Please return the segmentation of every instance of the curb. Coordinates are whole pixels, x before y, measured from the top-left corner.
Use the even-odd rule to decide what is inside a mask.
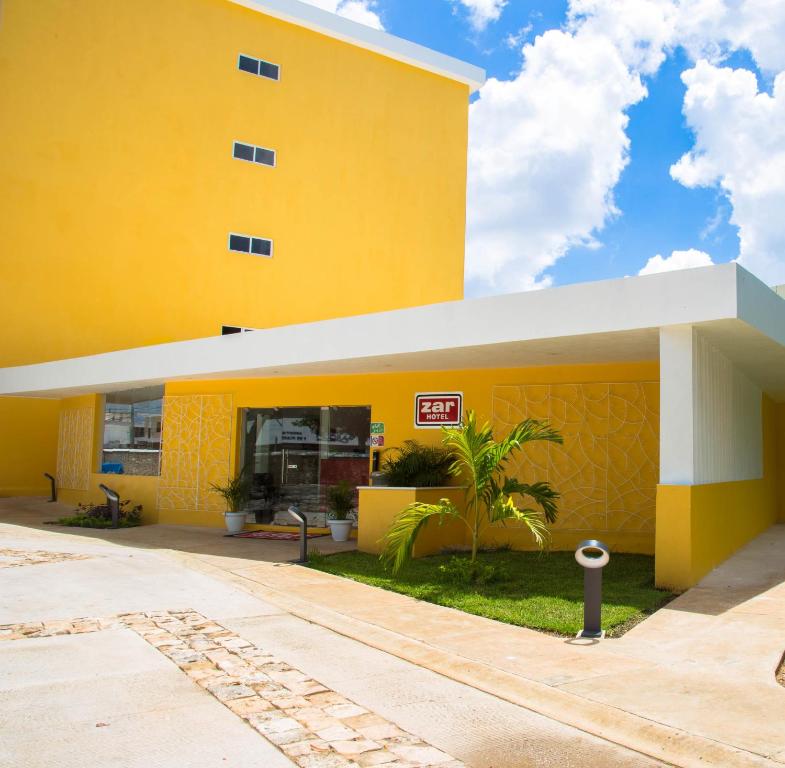
[[[269,602],[297,617],[448,678],[592,735],[660,761],[682,768],[768,768],[783,764],[760,755],[678,729],[628,712],[613,706],[596,702],[508,672],[464,656],[443,650],[385,628],[350,617],[325,607],[316,605],[249,578],[208,563],[200,558],[170,550],[171,554],[189,567],[228,582]]]

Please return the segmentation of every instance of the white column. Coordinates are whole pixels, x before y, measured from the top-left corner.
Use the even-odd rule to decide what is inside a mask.
[[[660,329],[660,484],[695,484],[695,419],[694,414],[695,394],[694,347],[694,328],[690,325],[664,327]]]

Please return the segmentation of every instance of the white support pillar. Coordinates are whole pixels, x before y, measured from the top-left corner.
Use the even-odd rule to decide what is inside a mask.
[[[687,485],[696,483],[695,448],[695,409],[694,328],[690,324],[660,328],[660,483],[668,485]]]

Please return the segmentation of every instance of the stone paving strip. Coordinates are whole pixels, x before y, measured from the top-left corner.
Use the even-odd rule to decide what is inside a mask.
[[[0,641],[26,639],[92,632],[114,628],[128,628],[169,658],[186,674],[302,768],[369,768],[374,765],[389,768],[424,768],[429,765],[444,768],[466,768],[464,764],[377,715],[361,707],[215,622],[193,610],[121,614],[108,618],[78,618],[72,620],[0,625]]]
[[[0,568],[6,568],[78,560],[90,559],[90,555],[56,552],[7,549],[0,549]]]

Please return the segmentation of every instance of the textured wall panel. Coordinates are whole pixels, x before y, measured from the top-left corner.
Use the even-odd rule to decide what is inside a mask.
[[[653,532],[659,457],[659,387],[657,383],[636,383],[615,383],[496,386],[493,392],[493,419],[495,432],[501,434],[520,421],[529,417],[549,420],[564,436],[564,445],[537,443],[529,445],[510,466],[509,472],[524,481],[547,480],[561,493],[560,513],[555,530]]]
[[[224,511],[225,505],[221,497],[210,491],[210,483],[225,483],[229,476],[230,464],[232,413],[232,395],[178,395],[164,397],[161,472],[158,506],[160,511]]]
[[[91,406],[65,409],[61,411],[59,421],[59,434],[56,476],[58,488],[74,490],[89,490],[93,456],[93,438],[94,410]]]
[[[741,373],[733,363],[707,341],[699,331],[695,330],[693,340],[694,404],[694,483],[709,483],[755,479],[761,478],[763,473],[762,438],[762,391]]]

